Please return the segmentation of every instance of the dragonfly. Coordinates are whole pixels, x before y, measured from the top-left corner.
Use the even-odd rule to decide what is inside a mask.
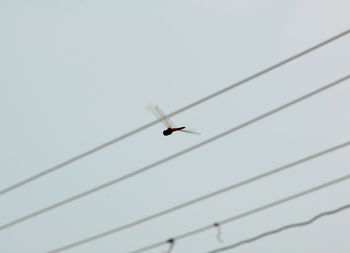
[[[163,135],[166,136],[170,135],[174,132],[179,131],[188,133],[192,134],[196,134],[198,135],[199,133],[192,130],[184,129],[186,128],[185,126],[179,127],[175,127],[175,124],[171,121],[169,117],[167,117],[163,111],[162,111],[158,105],[154,106],[151,106],[149,107],[158,119],[161,119],[162,123],[165,125],[167,129],[163,131]]]

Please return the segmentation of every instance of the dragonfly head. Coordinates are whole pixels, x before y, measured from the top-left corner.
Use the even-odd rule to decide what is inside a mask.
[[[166,136],[172,134],[173,131],[169,128],[163,131],[163,135]]]

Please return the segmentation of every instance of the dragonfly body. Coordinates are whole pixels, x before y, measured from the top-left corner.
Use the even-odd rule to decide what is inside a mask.
[[[177,131],[179,131],[185,128],[186,127],[180,127],[176,128],[167,128],[167,129],[163,131],[163,135],[165,136],[170,135],[174,132]]]

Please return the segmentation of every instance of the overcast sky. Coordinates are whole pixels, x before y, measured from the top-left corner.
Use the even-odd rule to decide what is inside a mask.
[[[0,190],[154,120],[146,106],[157,103],[167,114],[253,74],[271,65],[350,28],[349,0],[233,0],[210,1],[206,0],[147,1],[83,0],[0,0],[0,131]],[[137,176],[0,232],[0,253],[43,253],[133,221],[350,140],[350,80],[290,108]],[[0,221],[1,225],[138,169],[207,139],[344,76],[350,73],[350,36],[348,35],[293,62],[215,98],[173,117],[174,123],[198,130],[201,136],[179,133],[166,137],[161,134],[164,128],[160,123],[135,135],[0,197]],[[348,174],[350,147],[340,150],[200,203],[135,227],[69,250],[73,253],[121,253],[130,251],[215,222]],[[287,224],[306,220],[323,211],[333,209],[349,203],[350,182],[346,181],[315,193],[223,226],[223,244],[217,241],[215,229],[177,242],[172,253],[203,253]],[[262,252],[307,253],[349,252],[350,210],[327,217],[310,226],[291,230],[230,251],[244,253]],[[160,253],[168,249],[165,245],[147,252]]]

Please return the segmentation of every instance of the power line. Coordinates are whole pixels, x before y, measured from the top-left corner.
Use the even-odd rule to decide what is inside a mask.
[[[106,188],[140,174],[149,170],[159,165],[199,148],[227,135],[237,131],[272,115],[291,106],[333,87],[350,78],[350,74],[344,77],[337,80],[314,91],[302,96],[283,105],[274,109],[255,118],[206,140],[181,151],[171,155],[156,162],[139,169],[123,176],[112,180],[103,184],[71,197],[44,208],[22,217],[1,226],[0,227],[0,231],[10,227],[27,220],[72,202]]]
[[[287,103],[255,118],[244,123],[240,125],[230,129],[220,134],[206,140],[200,143],[183,150],[151,164],[140,169],[115,179],[79,194],[59,202],[23,217],[11,222],[1,226],[0,230],[7,228],[24,221],[54,209],[86,196],[103,189],[137,175],[166,162],[198,148],[236,131],[248,126],[269,116],[313,96],[334,86],[350,78],[350,74],[344,77],[335,81],[316,90],[298,98]]]
[[[252,80],[273,70],[278,68],[303,56],[338,39],[345,36],[350,33],[350,29],[336,35],[322,42],[311,47],[275,64],[264,69],[246,78],[241,80],[218,91],[200,99],[177,110],[167,115],[170,117],[178,114],[202,103],[213,98],[222,94],[230,90],[238,87]],[[8,187],[1,190],[0,195],[2,195],[31,182],[51,173],[72,163],[107,147],[129,137],[146,129],[152,126],[161,121],[160,119],[151,122],[133,130],[116,138],[91,149],[54,166],[16,183]]]
[[[310,225],[310,224],[319,219],[325,216],[332,215],[350,208],[350,204],[343,206],[336,209],[324,212],[317,215],[307,221],[298,223],[296,223],[284,226],[277,229],[265,232],[257,236],[237,242],[237,243],[224,247],[213,250],[208,252],[209,253],[215,253],[225,251],[231,249],[233,249],[245,244],[249,244],[255,241],[263,238],[267,236],[273,235],[292,228]]]
[[[346,147],[350,145],[350,141],[344,143],[311,155],[277,168],[248,179],[242,181],[202,196],[173,207],[159,212],[129,223],[92,236],[83,240],[78,241],[69,245],[71,247],[75,247],[88,242],[99,239],[106,236],[140,225],[146,222],[176,211],[194,204],[216,196],[222,194],[226,192],[243,186],[263,178],[267,177],[285,170],[294,166],[298,165],[327,154]]]
[[[223,225],[243,218],[260,212],[273,207],[290,201],[312,193],[322,189],[330,186],[344,181],[350,179],[350,174],[349,174],[342,177],[317,186],[309,189],[290,196],[279,200],[251,210],[241,214],[234,216],[230,217],[219,222],[202,227],[179,235],[172,238],[173,241],[176,242],[180,240],[203,232],[216,227],[216,223],[217,224]],[[161,241],[147,246],[130,252],[131,253],[138,253],[158,247],[167,244],[168,240],[164,241]],[[60,248],[55,250],[46,253],[58,253],[69,248]]]

